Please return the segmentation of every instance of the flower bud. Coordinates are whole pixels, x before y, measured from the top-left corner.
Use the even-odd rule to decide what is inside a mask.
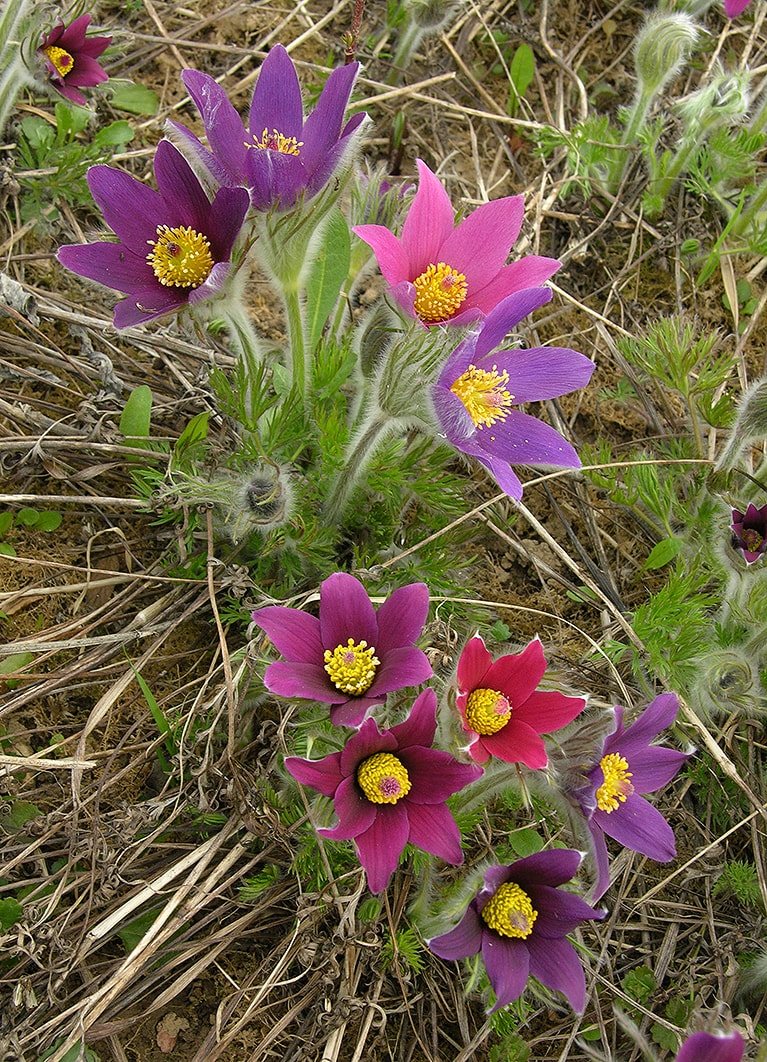
[[[689,15],[678,12],[671,13],[655,12],[648,17],[637,38],[634,53],[635,68],[638,79],[640,95],[654,96],[680,72],[698,38],[699,28]]]
[[[729,649],[711,652],[703,660],[699,660],[698,680],[692,692],[692,703],[707,718],[725,714],[730,716],[738,712],[751,716],[763,714],[767,706],[758,675],[758,663],[750,659],[746,652],[736,646]]]
[[[750,103],[748,87],[750,72],[745,69],[728,73],[720,68],[708,83],[679,104],[678,109],[684,125],[684,136],[691,137],[710,132],[717,127],[736,124],[746,119]]]
[[[435,32],[447,25],[455,11],[455,6],[445,0],[407,0],[406,9],[413,22],[420,28],[429,32]]]

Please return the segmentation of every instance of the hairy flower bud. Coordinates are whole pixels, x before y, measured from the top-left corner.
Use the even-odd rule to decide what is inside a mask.
[[[655,12],[648,17],[637,38],[634,52],[635,70],[640,83],[639,90],[642,95],[654,96],[680,72],[698,38],[700,29],[690,16],[679,12]]]
[[[726,650],[709,653],[704,660],[699,661],[698,679],[692,694],[693,704],[708,718],[725,714],[731,716],[737,711],[750,716],[763,714],[767,708],[764,692],[758,678],[758,663],[752,660],[746,652],[737,646]]]
[[[435,32],[447,25],[456,10],[454,5],[444,0],[407,0],[406,9],[413,22],[422,29],[431,32]]]
[[[749,70],[742,70],[727,72],[720,68],[714,74],[709,82],[680,103],[678,110],[684,125],[684,136],[690,138],[722,126],[736,124],[746,119],[750,103],[750,97],[748,89],[750,74]]]

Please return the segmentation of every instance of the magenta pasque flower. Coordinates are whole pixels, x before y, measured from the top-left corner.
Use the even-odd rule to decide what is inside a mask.
[[[728,1035],[700,1032],[694,1033],[684,1041],[676,1058],[676,1062],[740,1062],[744,1051],[744,1042],[742,1036],[735,1030]]]
[[[90,190],[104,217],[120,241],[61,246],[58,259],[71,271],[129,295],[114,308],[114,323],[119,329],[135,325],[220,294],[230,271],[232,250],[248,209],[248,195],[244,189],[221,188],[211,202],[186,160],[170,142],[162,139],[157,148],[154,165],[159,192],[152,189],[129,174],[103,164],[89,168],[87,178]]]
[[[565,937],[583,922],[604,917],[604,911],[594,909],[578,896],[558,888],[573,878],[581,862],[581,854],[568,848],[538,852],[506,866],[492,866],[485,875],[484,885],[470,903],[462,919],[454,929],[428,941],[429,950],[443,959],[457,960],[480,953],[496,998],[491,1013],[516,1000],[522,993],[531,975],[548,988],[563,992],[575,1011],[581,1012],[585,1005],[585,975],[575,949]]]
[[[557,271],[562,263],[555,259],[529,255],[507,266],[506,260],[522,225],[524,203],[521,195],[508,196],[479,206],[457,225],[448,194],[426,164],[417,159],[419,182],[399,239],[383,225],[356,225],[353,231],[374,249],[380,270],[392,288],[392,295],[411,316],[419,318],[425,325],[461,324],[481,318],[513,291],[541,284]]]
[[[381,731],[374,719],[368,719],[348,741],[342,751],[313,762],[292,756],[285,760],[286,769],[300,782],[333,799],[338,822],[334,828],[318,830],[324,836],[336,840],[353,839],[371,891],[377,893],[386,887],[408,842],[455,865],[463,862],[459,830],[445,800],[483,774],[478,766],[460,763],[446,752],[432,748],[436,729],[436,694],[428,688],[417,697],[405,722]]]
[[[550,289],[535,286],[509,295],[495,307],[476,330],[469,334],[448,359],[432,391],[433,406],[439,428],[453,446],[480,461],[509,496],[519,500],[523,491],[522,484],[510,464],[524,464],[579,468],[580,461],[573,447],[552,427],[514,407],[529,402],[553,398],[587,385],[595,365],[582,354],[567,348],[496,349],[522,319],[551,298]]]
[[[748,565],[757,561],[767,552],[767,504],[757,508],[753,503],[749,503],[745,513],[736,509],[732,509],[732,547],[740,550]]]
[[[724,8],[726,16],[730,19],[732,19],[740,15],[751,2],[751,0],[724,0]]]
[[[275,207],[282,211],[291,208],[300,196],[310,200],[327,184],[345,157],[352,143],[352,135],[366,118],[364,112],[356,115],[343,125],[344,114],[359,66],[357,62],[335,69],[328,78],[314,110],[304,119],[301,89],[293,62],[283,46],[275,45],[263,62],[252,99],[247,129],[222,87],[209,75],[190,69],[183,71],[182,78],[202,117],[210,151],[183,125],[173,123],[190,151],[210,172],[219,184],[233,186],[244,185],[249,189],[253,208],[263,212]]]
[[[627,848],[661,863],[674,859],[676,848],[673,831],[661,813],[641,795],[654,792],[672,780],[688,757],[685,753],[652,743],[659,733],[674,723],[678,710],[678,698],[673,694],[662,694],[655,698],[628,729],[624,727],[624,708],[614,707],[615,728],[604,741],[598,761],[587,770],[587,785],[567,795],[584,815],[593,843],[597,874],[593,897],[597,901],[609,887],[609,866],[605,834]]]
[[[252,619],[270,638],[285,659],[271,664],[266,670],[264,682],[271,691],[285,697],[300,697],[330,704],[330,719],[336,725],[357,726],[362,722],[369,708],[383,702],[389,692],[421,684],[433,674],[428,658],[414,643],[420,635],[428,614],[428,588],[421,582],[398,588],[376,611],[361,583],[348,573],[334,573],[321,584],[319,617],[284,606],[268,606],[252,612]]]
[[[78,89],[82,87],[91,87],[107,80],[109,75],[96,60],[111,43],[112,37],[85,37],[91,18],[90,14],[84,14],[67,25],[61,23],[54,27],[44,38],[38,49],[47,67],[50,82],[61,95],[75,103],[83,105],[88,101]]]
[[[547,668],[540,640],[532,640],[521,653],[504,655],[494,662],[481,637],[477,635],[470,639],[460,656],[457,671],[457,706],[460,712],[464,730],[474,734],[468,751],[475,761],[483,764],[492,756],[510,763],[522,763],[533,769],[545,768],[548,762],[545,746],[540,735],[557,730],[571,722],[586,706],[583,698],[569,697],[557,692],[536,690]]]

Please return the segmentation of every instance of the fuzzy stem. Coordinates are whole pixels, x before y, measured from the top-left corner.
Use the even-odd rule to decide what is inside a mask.
[[[292,386],[303,396],[305,405],[308,403],[308,385],[310,381],[310,375],[307,371],[307,353],[305,335],[305,325],[300,296],[298,290],[292,287],[284,287],[283,292],[289,343],[290,363],[288,367],[291,372]]]
[[[387,84],[394,84],[406,70],[416,49],[424,35],[424,29],[411,19],[403,31],[392,63],[392,70],[387,79]]]
[[[325,507],[325,518],[332,523],[338,522],[342,515],[354,489],[364,474],[374,454],[391,436],[405,428],[406,423],[400,419],[389,416],[377,407],[369,416],[355,438],[347,449],[343,466],[330,490]]]

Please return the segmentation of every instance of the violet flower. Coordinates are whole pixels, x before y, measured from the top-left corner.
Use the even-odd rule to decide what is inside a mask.
[[[314,111],[304,120],[301,89],[295,67],[284,47],[276,44],[263,62],[252,99],[247,129],[222,87],[210,76],[194,69],[183,70],[182,79],[201,115],[210,151],[183,125],[173,123],[191,154],[207,168],[218,183],[225,186],[245,185],[249,190],[253,207],[262,212],[275,207],[283,211],[292,207],[300,197],[310,200],[328,183],[349,150],[353,135],[365,118],[365,113],[356,114],[343,126],[343,117],[360,64],[355,62],[336,69],[329,75]]]
[[[739,1032],[735,1031],[727,1035],[698,1032],[693,1034],[684,1041],[676,1057],[676,1062],[740,1062],[744,1051],[744,1042]]]
[[[586,706],[583,698],[569,697],[557,692],[536,690],[546,670],[546,663],[540,641],[534,638],[521,653],[504,655],[494,662],[481,637],[477,635],[470,639],[460,656],[457,669],[457,704],[465,731],[474,734],[468,752],[477,763],[484,763],[492,756],[509,763],[522,763],[533,770],[546,767],[548,760],[541,734],[557,730],[571,722]]]
[[[154,166],[159,191],[153,190],[129,174],[105,165],[92,166],[86,175],[92,195],[120,241],[61,246],[58,253],[59,260],[71,271],[129,295],[114,308],[114,326],[124,328],[141,323],[220,294],[230,271],[233,247],[248,209],[248,196],[244,189],[221,188],[210,202],[202,186],[181,153],[167,139],[158,143]]]
[[[736,509],[732,509],[732,548],[740,550],[748,565],[757,561],[767,552],[767,504],[758,508],[750,502],[744,514]]]
[[[407,842],[455,865],[463,863],[459,829],[444,801],[483,774],[478,766],[457,762],[449,753],[431,748],[436,730],[436,694],[427,688],[417,698],[406,721],[382,732],[373,718],[366,721],[341,750],[315,762],[291,756],[285,760],[286,769],[300,782],[333,799],[338,825],[317,832],[334,840],[353,839],[371,891],[377,894],[387,886]]]
[[[685,753],[651,743],[658,734],[673,723],[678,711],[678,698],[673,694],[660,694],[628,728],[624,728],[624,708],[614,707],[615,729],[604,740],[599,759],[587,772],[587,785],[567,795],[584,816],[593,842],[597,874],[593,897],[597,901],[609,887],[609,867],[605,834],[625,847],[659,862],[667,862],[674,858],[676,849],[673,831],[661,813],[640,795],[656,791],[673,779],[688,757]]]
[[[60,23],[45,36],[38,50],[45,63],[52,86],[63,96],[76,104],[85,105],[88,100],[77,90],[82,87],[91,87],[107,80],[109,76],[104,69],[96,60],[111,43],[113,37],[85,37],[91,18],[90,14],[84,14],[67,25]]]
[[[321,584],[319,618],[285,606],[268,606],[252,612],[253,621],[266,632],[285,659],[268,665],[264,679],[268,689],[281,696],[305,698],[330,704],[330,719],[336,725],[359,726],[370,707],[383,703],[389,692],[420,684],[433,675],[427,656],[413,644],[421,633],[428,611],[428,588],[421,582],[398,588],[376,611],[361,583],[348,573],[334,573]]]
[[[580,468],[580,461],[573,447],[554,429],[536,418],[513,407],[524,403],[552,398],[587,385],[595,365],[582,354],[566,348],[495,349],[523,318],[551,298],[551,291],[544,287],[533,287],[511,294],[498,304],[476,330],[469,334],[449,358],[432,390],[434,410],[441,431],[453,446],[480,461],[509,496],[518,500],[522,494],[522,484],[509,465],[514,463]]]
[[[416,160],[420,176],[418,188],[404,223],[401,238],[397,238],[388,228],[378,225],[357,225],[352,230],[373,248],[383,275],[392,288],[392,295],[407,312],[427,325],[467,323],[483,317],[512,292],[541,284],[560,268],[559,260],[531,255],[506,266],[510,250],[520,231],[524,209],[522,196],[505,197],[479,206],[456,226],[453,208],[447,193],[438,179],[421,160]]]
[[[485,875],[484,885],[470,903],[462,919],[453,930],[428,941],[429,950],[443,959],[457,960],[480,953],[496,998],[491,1014],[521,996],[530,975],[549,988],[563,992],[575,1011],[582,1012],[585,1005],[585,975],[575,949],[566,938],[583,921],[603,918],[605,912],[593,908],[577,895],[557,888],[573,878],[581,862],[581,853],[568,849],[545,850],[505,866],[492,866]]]
[[[745,9],[750,4],[751,0],[724,0],[724,8],[727,18],[732,19],[740,15]]]

